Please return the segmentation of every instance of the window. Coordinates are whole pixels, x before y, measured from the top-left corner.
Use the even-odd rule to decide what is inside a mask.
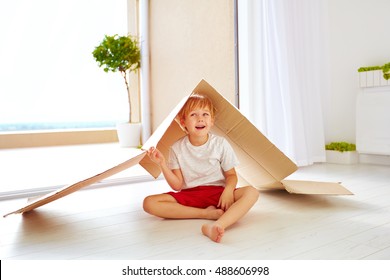
[[[2,37],[0,47],[0,60],[2,64],[0,68],[0,131],[27,129],[67,128],[89,126],[114,126],[117,121],[127,120],[127,101],[122,77],[117,73],[106,73],[98,67],[92,55],[93,48],[99,44],[105,34],[127,34],[127,0],[96,0],[92,1],[78,0],[15,0],[0,2],[0,33]]]

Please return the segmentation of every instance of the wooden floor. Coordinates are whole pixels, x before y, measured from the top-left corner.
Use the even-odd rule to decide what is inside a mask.
[[[356,195],[350,196],[327,196],[293,195],[283,191],[271,191],[261,190],[259,201],[247,215],[233,227],[229,228],[220,244],[212,242],[201,234],[200,227],[206,221],[200,220],[164,220],[147,215],[142,209],[142,200],[147,194],[158,193],[168,190],[165,182],[161,180],[80,191],[24,215],[14,215],[0,219],[0,259],[27,259],[86,259],[90,260],[105,259],[183,259],[262,259],[273,260],[296,259],[300,260],[315,259],[323,260],[390,259],[390,166],[318,164],[299,170],[290,177],[296,179],[331,181],[340,181]],[[0,201],[1,215],[24,204],[24,199]]]

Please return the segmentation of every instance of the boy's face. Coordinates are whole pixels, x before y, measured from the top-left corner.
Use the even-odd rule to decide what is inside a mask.
[[[181,124],[187,129],[187,131],[190,135],[199,136],[205,136],[207,135],[214,124],[214,120],[211,116],[211,113],[208,107],[204,107],[206,108],[197,108],[187,114],[184,119],[181,120]]]

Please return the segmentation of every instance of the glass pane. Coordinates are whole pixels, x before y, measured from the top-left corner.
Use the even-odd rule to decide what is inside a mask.
[[[123,35],[127,33],[127,0],[68,0],[64,1],[54,0],[14,0],[0,2],[0,33],[2,37],[0,47],[0,60],[2,64],[0,68],[0,131],[20,127],[30,129],[36,127],[37,122],[43,128],[67,126],[79,126],[86,122],[90,125],[111,125],[127,119],[127,102],[126,91],[122,76],[118,73],[106,73],[98,67],[92,55],[93,48],[107,35],[119,34]]]

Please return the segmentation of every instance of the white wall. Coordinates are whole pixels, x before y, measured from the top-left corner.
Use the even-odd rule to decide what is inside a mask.
[[[390,0],[328,0],[329,25],[330,74],[331,81],[330,88],[330,96],[324,99],[325,129],[326,142],[335,141],[346,141],[355,142],[355,109],[356,97],[359,90],[358,81],[357,69],[362,66],[381,65],[390,61],[390,24],[389,20],[390,4]]]
[[[150,84],[152,120],[152,131],[155,129],[181,99],[189,94],[203,78],[229,100],[233,103],[235,91],[234,52],[234,27],[233,0],[163,0],[150,0],[150,68],[151,80]]]

